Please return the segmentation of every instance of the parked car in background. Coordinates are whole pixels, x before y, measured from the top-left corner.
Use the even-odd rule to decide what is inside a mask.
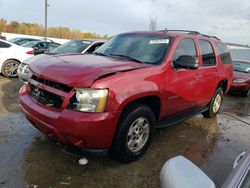
[[[61,45],[62,44],[56,43],[55,42],[51,40],[48,40],[44,41],[31,41],[26,43],[21,46],[24,47],[28,47],[33,49],[28,53],[36,55],[40,54],[47,53],[52,50]]]
[[[33,38],[21,37],[16,37],[18,38],[13,38],[9,40],[8,41],[15,44],[20,46],[24,44],[25,43],[32,41],[41,41],[38,39]]]
[[[189,160],[182,156],[177,156],[168,160],[164,165],[161,170],[160,176],[161,182],[161,187],[164,188],[214,188],[216,187],[214,183],[205,173]],[[233,170],[227,178],[223,184],[221,188],[250,188],[250,150],[241,153],[236,159],[233,166]]]
[[[61,44],[53,42],[54,41],[41,41],[39,42],[32,47],[33,49],[33,54],[36,55],[42,54],[44,53],[48,53],[54,49],[61,45]]]
[[[12,43],[4,40],[0,39],[0,74],[1,72],[4,76],[12,78],[13,77],[17,77],[17,69],[21,62],[33,56],[33,55],[28,52],[33,48],[25,48]]]
[[[21,45],[23,47],[30,48],[34,48],[32,47],[40,41],[30,41],[28,42],[27,42]]]
[[[85,39],[80,39],[76,40],[72,40],[65,43],[59,46],[53,50],[48,53],[49,54],[69,54],[86,53],[91,53],[93,52],[99,47],[103,44],[104,44],[105,40],[86,39]]]
[[[230,91],[235,92],[239,92],[243,95],[242,96],[248,97],[250,94],[250,61],[241,60],[233,61],[234,70],[233,75],[233,82],[231,86]]]
[[[87,152],[102,153],[109,150],[118,160],[125,163],[134,161],[143,156],[149,147],[155,127],[165,127],[187,119],[200,113],[209,118],[216,116],[222,104],[224,94],[228,92],[232,82],[233,68],[230,54],[226,45],[215,37],[205,35],[192,31],[175,31],[164,30],[151,32],[135,32],[120,34],[105,43],[91,54],[68,54],[49,56],[39,56],[29,65],[32,75],[27,84],[23,86],[19,93],[20,105],[25,115],[32,125],[51,138],[63,143],[73,145]],[[80,46],[91,43],[83,40]]]
[[[92,40],[79,39],[77,40],[72,40],[65,43],[57,47],[53,49],[55,50],[50,50],[45,54],[50,55],[68,54],[87,53],[91,53],[96,49],[102,45],[105,41],[106,40],[96,40],[92,39]],[[25,83],[26,82],[27,82],[31,75],[29,68],[29,66],[32,62],[36,60],[38,58],[33,57],[21,63],[18,70],[18,76],[21,81]],[[53,45],[51,42],[51,46]]]

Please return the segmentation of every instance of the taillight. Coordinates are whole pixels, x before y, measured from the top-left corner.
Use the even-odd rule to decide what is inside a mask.
[[[31,51],[27,51],[26,54],[28,54],[32,55],[33,54],[33,50],[29,50]]]

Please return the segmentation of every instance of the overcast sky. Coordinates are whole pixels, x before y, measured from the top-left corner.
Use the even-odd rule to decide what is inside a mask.
[[[225,41],[246,44],[250,44],[250,0],[162,0],[48,0],[49,4],[48,13],[48,26],[66,26],[71,28],[103,34],[114,35],[122,32],[138,30],[149,30],[150,15],[157,18],[157,29],[183,29],[196,30],[206,34],[215,35]],[[0,17],[9,21],[14,20],[21,22],[28,22],[44,24],[44,0],[0,0]]]

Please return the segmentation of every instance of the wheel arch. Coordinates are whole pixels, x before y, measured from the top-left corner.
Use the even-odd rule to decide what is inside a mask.
[[[217,88],[221,87],[223,89],[223,93],[226,94],[228,91],[229,90],[228,85],[228,81],[226,80],[222,80],[217,84]]]
[[[155,116],[157,122],[160,116],[162,104],[161,103],[161,98],[157,95],[148,95],[141,97],[132,99],[128,101],[122,105],[122,109],[121,110],[123,114],[127,109],[131,108],[131,106],[138,104],[142,104],[148,106],[153,112]]]

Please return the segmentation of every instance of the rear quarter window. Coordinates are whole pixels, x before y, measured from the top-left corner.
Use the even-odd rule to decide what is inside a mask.
[[[230,53],[228,48],[225,44],[221,43],[218,43],[217,41],[216,46],[218,50],[219,54],[219,55],[223,64],[232,64],[232,61]]]

